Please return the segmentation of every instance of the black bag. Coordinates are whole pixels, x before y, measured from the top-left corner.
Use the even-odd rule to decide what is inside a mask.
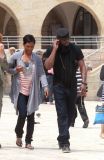
[[[99,97],[103,97],[102,96],[103,85],[102,83],[97,92],[97,96]]]
[[[104,65],[103,65],[100,72],[100,80],[104,81]]]

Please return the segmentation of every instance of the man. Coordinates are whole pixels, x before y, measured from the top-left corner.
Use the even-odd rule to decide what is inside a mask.
[[[36,55],[33,51],[35,44],[35,39],[33,35],[28,34],[23,37],[23,42],[24,50],[22,51],[17,52],[11,56],[11,58],[9,64],[9,72],[12,74],[14,74],[14,76],[13,80],[16,81],[12,84],[14,85],[13,88],[14,88],[12,97],[14,104],[14,106],[19,113],[16,126],[15,128],[16,138],[17,136],[16,142],[17,146],[22,147],[22,143],[23,129],[25,123],[26,117],[27,119],[27,127],[25,139],[25,147],[28,149],[34,149],[34,148],[31,144],[34,128],[34,115],[36,110],[38,110],[38,107],[40,103],[39,90],[40,84],[40,80],[42,84],[43,89],[44,87],[44,92],[47,97],[48,95],[48,87],[47,89],[48,84],[47,81],[43,67],[41,59]]]
[[[7,65],[7,61],[4,51],[4,46],[2,42],[3,38],[1,32],[0,35],[0,115],[1,117],[2,105],[3,91],[3,84],[4,78],[3,80],[4,72],[7,68],[8,64]],[[1,149],[1,145],[0,143],[0,147]]]
[[[50,48],[45,52],[43,57],[44,63],[45,68],[48,70],[53,67],[54,73],[53,83],[54,87],[54,94],[56,109],[57,113],[58,127],[59,131],[59,135],[57,138],[59,146],[59,148],[61,148],[63,152],[70,152],[70,144],[69,140],[70,136],[69,132],[69,128],[73,119],[75,116],[76,112],[75,103],[77,92],[76,72],[77,65],[79,66],[81,71],[82,77],[81,94],[84,95],[86,91],[86,69],[83,58],[84,57],[80,49],[75,45],[69,42],[69,32],[67,28],[59,28],[57,32],[57,39],[53,42],[53,46]]]

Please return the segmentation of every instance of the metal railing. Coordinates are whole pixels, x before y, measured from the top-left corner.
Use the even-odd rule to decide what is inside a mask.
[[[100,54],[103,50],[104,53],[104,47],[100,47],[102,48],[99,48],[91,52],[89,53],[91,54],[86,55],[85,57],[87,60],[90,56],[95,55],[95,54],[100,52]]]
[[[99,47],[104,46],[104,36],[71,36],[70,39],[71,42],[76,44],[82,48],[101,48]],[[20,45],[22,45],[22,38],[24,37],[20,36],[4,36],[3,38],[3,42],[6,48],[8,48],[12,46],[13,46],[17,48],[19,48]],[[52,44],[52,41],[57,37],[53,36],[43,36],[39,37],[34,37],[36,38],[36,42],[37,46],[41,46],[41,47],[45,48],[45,46],[48,46]]]

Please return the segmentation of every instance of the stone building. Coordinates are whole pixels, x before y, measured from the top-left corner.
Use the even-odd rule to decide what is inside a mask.
[[[32,1],[24,0],[0,0],[0,32],[1,32],[6,36],[10,35],[13,36],[17,35],[22,36],[28,33],[32,33],[36,36],[48,36],[55,35],[56,29],[59,27],[65,27],[69,28],[71,35],[80,35],[84,36],[95,35],[104,35],[104,13],[103,11],[104,1],[100,0],[43,0],[30,0]]]
[[[36,37],[49,36],[54,36],[56,33],[56,29],[60,27],[65,27],[69,28],[69,29],[71,36],[93,36],[102,37],[104,34],[104,1],[102,0],[43,0],[30,0],[32,1],[26,0],[0,0],[0,32],[5,36],[21,36],[21,37],[28,33],[32,34]],[[94,65],[94,69],[89,76],[89,87],[91,92],[89,92],[90,96],[89,95],[90,99],[96,99],[96,95],[95,91],[97,90],[99,85],[95,85],[98,84],[97,80],[99,79],[99,72],[104,59],[103,52],[104,54],[104,52],[99,50],[99,52],[96,51],[96,53],[91,55],[87,58],[87,62],[91,60],[93,61]],[[94,46],[90,44],[85,48],[96,49],[97,49],[97,46]],[[37,47],[43,48],[45,47],[41,45]],[[97,66],[96,64],[97,61]]]

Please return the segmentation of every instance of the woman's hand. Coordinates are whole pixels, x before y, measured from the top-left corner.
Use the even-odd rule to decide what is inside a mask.
[[[16,70],[18,73],[20,72],[23,72],[23,66],[18,66],[17,65]]]
[[[46,98],[48,97],[49,93],[48,87],[45,87],[44,90],[44,94]]]

